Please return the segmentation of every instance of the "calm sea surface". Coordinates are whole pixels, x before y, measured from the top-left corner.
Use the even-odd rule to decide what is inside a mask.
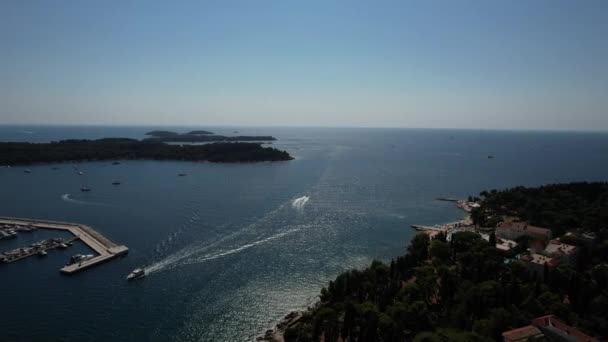
[[[72,164],[28,166],[32,173],[23,173],[24,167],[0,168],[0,215],[87,223],[114,241],[129,246],[129,255],[73,276],[62,276],[58,270],[72,254],[88,252],[86,246],[78,244],[66,250],[52,250],[45,259],[34,257],[0,267],[0,341],[250,341],[291,310],[303,308],[315,301],[321,287],[345,269],[365,266],[375,258],[386,260],[401,254],[413,233],[410,224],[435,224],[458,219],[463,215],[452,204],[433,200],[439,196],[463,197],[487,189],[581,180],[608,180],[608,135],[596,133],[555,133],[459,130],[263,128],[212,128],[212,132],[228,134],[237,129],[242,135],[269,134],[279,138],[272,146],[289,151],[296,159],[288,162],[247,164],[222,164],[179,162],[126,161],[114,166],[109,162],[78,163],[84,175],[76,175]],[[46,127],[0,126],[0,141],[23,141],[42,142],[69,138],[142,137],[145,131],[158,127]],[[25,245],[44,238],[62,236],[56,232],[39,231],[32,234],[20,233],[17,239],[0,241],[0,252]],[[125,282],[125,277],[133,268],[145,266],[150,276],[135,282]],[[87,194],[78,190],[85,185],[93,189]],[[115,179],[123,183],[119,186],[110,185]],[[173,128],[182,132],[196,128]],[[183,171],[188,177],[176,177]]]

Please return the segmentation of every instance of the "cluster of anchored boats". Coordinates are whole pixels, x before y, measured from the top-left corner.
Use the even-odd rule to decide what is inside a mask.
[[[47,255],[47,250],[57,248],[66,248],[72,244],[71,241],[65,241],[59,238],[50,239],[44,240],[34,243],[27,247],[23,247],[19,248],[13,250],[0,253],[0,262],[8,263],[30,256],[34,255],[45,256]]]

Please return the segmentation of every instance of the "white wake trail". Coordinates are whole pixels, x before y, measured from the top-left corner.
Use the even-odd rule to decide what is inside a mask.
[[[103,206],[107,206],[108,204],[103,203],[91,202],[79,200],[72,198],[70,194],[66,193],[61,196],[61,199],[67,202],[76,204],[89,205]]]
[[[292,205],[293,208],[299,210],[303,210],[305,205],[309,201],[310,197],[308,196],[302,196],[293,200]]]
[[[250,224],[244,228],[227,235],[214,242],[200,246],[202,244],[194,244],[186,247],[178,251],[151,265],[144,268],[147,274],[158,272],[166,269],[170,269],[181,264],[181,260],[186,260],[191,257],[206,251],[233,238],[243,235],[259,226],[263,222],[262,221],[270,219],[279,213],[285,207],[285,202],[272,211],[263,219]]]
[[[217,253],[211,254],[206,255],[199,258],[193,259],[180,264],[181,265],[185,265],[196,264],[234,254],[250,248],[282,237],[289,234],[299,231],[301,229],[290,229],[290,230],[276,234],[266,238],[249,243],[233,249]]]

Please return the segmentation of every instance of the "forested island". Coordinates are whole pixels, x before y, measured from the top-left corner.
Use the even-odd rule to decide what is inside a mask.
[[[376,260],[366,269],[349,271],[340,275],[321,291],[319,302],[295,319],[293,313],[279,325],[286,341],[345,341],[508,341],[598,341],[608,337],[608,183],[570,183],[531,188],[519,187],[510,189],[485,191],[468,201],[477,204],[471,214],[476,223],[473,231],[455,232],[448,236],[442,232],[430,238],[427,234],[417,234],[406,249],[406,253],[387,264]]]
[[[196,130],[185,133],[179,133],[171,131],[159,130],[144,133],[152,137],[146,140],[153,140],[165,142],[184,142],[188,143],[203,142],[235,142],[258,141],[273,141],[277,139],[270,136],[229,136],[217,135],[212,132],[203,130]]]
[[[246,143],[242,142],[226,143],[213,143],[201,145],[173,145],[155,140],[140,140],[124,138],[107,138],[95,140],[68,140],[46,143],[0,142],[0,165],[8,165],[81,161],[136,159],[167,160],[226,162],[246,162],[283,161],[293,159],[287,152],[268,147],[263,147],[258,143]]]

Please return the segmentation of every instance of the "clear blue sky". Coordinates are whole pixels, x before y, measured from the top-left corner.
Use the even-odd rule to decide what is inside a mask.
[[[0,2],[0,123],[105,124],[354,126],[560,129],[608,130],[608,1],[602,0],[360,1],[133,1],[50,1],[4,0]]]

